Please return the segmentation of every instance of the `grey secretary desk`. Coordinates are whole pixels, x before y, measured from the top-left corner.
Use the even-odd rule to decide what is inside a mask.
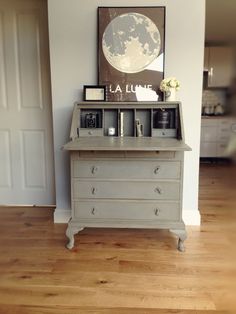
[[[168,229],[178,237],[178,249],[184,252],[184,241],[187,237],[184,223],[182,219],[182,195],[184,152],[191,150],[184,142],[181,102],[82,102],[75,104],[73,112],[70,137],[70,141],[62,147],[70,153],[71,181],[71,195],[72,217],[68,224],[66,234],[69,240],[66,248],[71,249],[74,245],[74,235],[86,227],[133,228],[153,228]],[[113,136],[109,136],[109,128],[113,129]],[[138,125],[142,127],[141,134],[137,127]]]

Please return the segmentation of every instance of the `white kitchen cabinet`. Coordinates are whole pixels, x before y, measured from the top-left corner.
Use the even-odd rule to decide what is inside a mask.
[[[234,64],[234,56],[232,47],[206,47],[205,49],[204,70],[208,70],[208,87],[213,87],[224,88],[230,86],[233,74]]]
[[[204,54],[204,71],[208,71],[209,69],[209,47],[205,47]]]
[[[216,157],[217,148],[216,143],[217,142],[201,142],[200,149],[200,157],[208,157],[208,158],[212,157],[212,158]]]
[[[232,132],[235,124],[235,121],[230,117],[202,117],[201,132],[200,153],[200,157],[226,157],[226,149]]]

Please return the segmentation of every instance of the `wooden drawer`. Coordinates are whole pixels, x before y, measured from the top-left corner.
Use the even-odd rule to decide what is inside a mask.
[[[220,133],[218,136],[218,137],[217,141],[220,142],[224,143],[228,143],[230,137],[230,133],[228,132],[226,133]]]
[[[212,142],[216,141],[217,137],[217,126],[205,126],[201,128],[201,142]]]
[[[177,136],[177,130],[175,129],[152,129],[152,136],[155,137],[161,137],[172,138],[176,138]]]
[[[220,119],[218,120],[218,124],[221,129],[221,127],[226,128],[224,127],[230,128],[230,127],[232,123],[232,119],[228,118],[226,119]]]
[[[218,123],[217,119],[211,118],[207,118],[205,117],[201,119],[201,126],[203,127],[207,126],[208,127],[215,127],[213,126],[217,127]]]
[[[155,182],[147,181],[106,181],[96,180],[92,181],[72,179],[73,191],[73,198],[76,199],[80,198],[115,199],[146,199],[169,200],[178,200],[180,192],[180,185],[178,181],[159,181]]]
[[[236,123],[232,123],[231,128],[231,132],[236,133]]]
[[[180,207],[178,202],[149,202],[141,201],[137,202],[133,201],[121,201],[78,201],[74,202],[74,218],[79,219],[113,219],[136,220],[173,220],[177,221],[180,217]]]
[[[105,178],[124,179],[163,179],[167,178],[172,179],[176,179],[180,178],[180,162],[174,162],[142,161],[127,160],[119,161],[115,160],[109,161],[95,160],[97,161],[87,160],[73,160],[72,163],[72,176],[76,178],[97,178],[101,179]]]
[[[218,132],[219,135],[230,134],[231,132],[231,125],[223,127],[219,127]]]
[[[222,143],[217,143],[217,157],[226,157],[226,153],[227,143],[221,142]]]
[[[215,142],[201,142],[200,145],[200,157],[216,157],[217,155],[217,143]]]
[[[86,128],[80,128],[79,131],[79,136],[82,137],[97,136],[103,136],[104,134],[104,132],[102,128],[90,128],[92,129]]]
[[[218,132],[218,139],[220,142],[223,141],[228,141],[229,137],[230,137],[231,129],[231,120],[227,121],[223,120],[225,121],[221,121],[219,125]]]

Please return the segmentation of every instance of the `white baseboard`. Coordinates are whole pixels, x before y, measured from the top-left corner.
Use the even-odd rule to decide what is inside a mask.
[[[55,209],[54,214],[54,223],[68,223],[69,219],[70,221],[71,215],[71,210],[67,209],[68,210],[62,209]]]
[[[200,226],[201,224],[201,216],[199,210],[183,210],[183,220],[186,226]]]
[[[201,217],[199,211],[193,210],[184,210],[183,213],[183,219],[186,225],[189,226],[199,226],[201,223]],[[68,222],[71,217],[71,210],[56,209],[54,213],[54,223],[68,223]]]

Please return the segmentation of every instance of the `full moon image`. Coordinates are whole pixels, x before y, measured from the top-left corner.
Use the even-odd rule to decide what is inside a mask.
[[[110,65],[119,71],[126,73],[136,73],[145,70],[159,55],[161,44],[161,37],[158,29],[151,19],[144,15],[130,12],[116,17],[108,24],[103,34],[102,45],[103,52],[106,59]]]

